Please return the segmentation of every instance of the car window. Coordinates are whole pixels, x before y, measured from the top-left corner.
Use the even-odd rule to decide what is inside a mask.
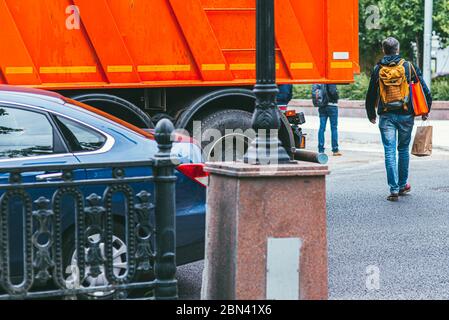
[[[70,140],[69,143],[73,152],[85,152],[94,151],[98,150],[102,148],[106,142],[106,138],[102,135],[94,130],[76,122],[62,117],[56,117],[61,125],[63,131],[68,140]]]
[[[0,106],[0,159],[17,158],[54,154],[54,133],[52,125],[46,116],[42,114],[26,110]]]

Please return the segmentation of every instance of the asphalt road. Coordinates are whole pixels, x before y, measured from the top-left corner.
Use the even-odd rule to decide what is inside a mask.
[[[412,195],[402,198],[399,203],[392,203],[385,200],[388,193],[385,183],[386,178],[382,161],[362,166],[353,171],[348,168],[336,172],[329,180],[328,205],[329,275],[330,298],[341,299],[449,299],[449,158],[413,160],[411,167],[411,182],[413,189]],[[368,266],[374,266],[379,272],[379,288],[368,290],[366,285],[367,275],[372,272]]]
[[[412,194],[403,198],[397,203],[391,203],[386,200],[388,193],[382,158],[379,154],[349,154],[346,160],[342,158],[330,165],[333,172],[328,179],[328,230],[329,264],[329,287],[331,299],[449,299],[449,157],[439,156],[428,159],[413,159],[411,169]],[[203,262],[178,268],[180,295],[181,299],[200,299]]]

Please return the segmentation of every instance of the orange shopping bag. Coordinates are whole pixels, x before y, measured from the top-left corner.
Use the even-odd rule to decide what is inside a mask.
[[[410,64],[411,68],[412,68],[414,73],[417,80],[417,82],[416,83],[412,82],[410,84],[410,95],[413,108],[415,115],[416,116],[420,116],[429,114],[429,110],[426,98],[420,81],[415,69],[411,63]]]

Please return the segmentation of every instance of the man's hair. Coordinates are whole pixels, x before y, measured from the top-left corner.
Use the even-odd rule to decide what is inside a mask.
[[[392,37],[389,37],[383,41],[382,44],[383,49],[385,54],[388,55],[393,55],[398,54],[398,53],[400,49],[400,44],[398,40]]]

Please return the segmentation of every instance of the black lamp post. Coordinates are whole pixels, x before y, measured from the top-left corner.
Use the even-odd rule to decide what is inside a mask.
[[[256,57],[257,79],[254,91],[256,98],[256,108],[253,117],[253,128],[256,132],[256,138],[250,146],[244,159],[246,163],[255,164],[269,164],[288,163],[291,159],[279,139],[277,133],[273,136],[270,131],[275,130],[279,131],[281,124],[279,110],[276,103],[276,96],[278,92],[278,88],[276,84],[275,32],[274,16],[274,0],[257,0],[257,5],[256,14],[257,18],[256,27],[256,37],[257,59]]]

